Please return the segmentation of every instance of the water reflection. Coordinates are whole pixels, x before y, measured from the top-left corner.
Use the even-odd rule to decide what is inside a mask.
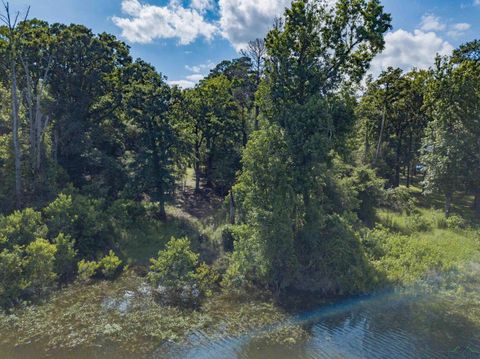
[[[287,323],[279,323],[277,327],[264,328],[243,337],[214,339],[201,333],[196,333],[189,338],[189,344],[170,348],[167,353],[163,350],[153,354],[151,358],[200,359],[228,358],[249,359],[299,359],[340,358],[344,359],[367,358],[431,358],[435,359],[452,358],[480,358],[480,327],[466,320],[466,316],[455,314],[451,309],[454,304],[447,299],[433,296],[410,295],[403,293],[392,293],[346,301],[314,311],[306,312],[292,318],[290,322],[304,326],[311,335],[304,342],[293,345],[273,345],[258,338],[269,331],[274,330]]]

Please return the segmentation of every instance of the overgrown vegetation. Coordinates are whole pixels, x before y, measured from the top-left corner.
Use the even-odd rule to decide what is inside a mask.
[[[118,341],[139,333],[157,341],[182,338],[191,329],[219,324],[215,303],[241,302],[228,313],[240,317],[243,300],[260,291],[259,310],[280,317],[281,305],[294,295],[345,296],[418,281],[435,273],[458,271],[479,254],[480,194],[480,41],[464,44],[449,57],[438,58],[433,69],[407,72],[390,68],[375,79],[368,77],[361,97],[356,94],[373,58],[384,49],[384,35],[390,28],[391,19],[378,0],[339,0],[334,7],[314,0],[294,0],[264,39],[252,42],[241,58],[219,63],[193,90],[169,86],[164,76],[142,60],[132,60],[128,46],[109,34],[96,34],[81,25],[50,24],[36,19],[10,23],[0,27],[0,64],[0,103],[0,306],[7,312],[19,313],[17,317],[3,316],[1,328],[24,331],[19,341],[40,340],[57,306],[67,305],[67,312],[52,330],[59,338],[49,339],[52,347],[91,344],[103,336]],[[128,310],[120,315],[103,301],[102,290],[136,295]],[[72,317],[81,324],[72,332],[59,334]],[[24,327],[31,320],[37,334]]]

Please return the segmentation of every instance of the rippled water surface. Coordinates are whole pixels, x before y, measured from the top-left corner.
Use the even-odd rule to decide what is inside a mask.
[[[225,338],[213,341],[209,338],[198,333],[192,337],[190,345],[172,348],[168,356],[159,352],[154,358],[181,358],[198,359],[221,358],[261,359],[270,358],[280,359],[335,358],[476,358],[480,358],[480,330],[475,324],[471,323],[462,315],[455,314],[451,311],[453,303],[446,299],[412,296],[401,294],[389,294],[346,301],[314,311],[308,312],[292,317],[292,322],[302,324],[309,333],[309,338],[300,343],[285,345],[273,345],[256,338],[262,336],[262,331],[238,338]],[[276,328],[264,328],[263,331],[273,330]]]
[[[448,297],[391,293],[348,300],[325,306],[319,309],[294,315],[286,322],[263,328],[239,337],[230,337],[222,333],[207,335],[201,332],[193,332],[184,344],[163,344],[147,357],[153,359],[213,359],[217,358],[260,359],[306,359],[337,358],[342,359],[369,358],[480,358],[480,335],[478,323],[474,323],[468,320],[468,313],[462,313]],[[54,359],[67,358],[139,358],[135,355],[122,353],[107,345],[100,345],[96,348],[82,349],[72,352],[58,352],[50,353],[49,357]],[[302,342],[283,344],[274,344],[265,338],[267,334],[292,324],[301,325],[309,335]],[[4,348],[0,347],[0,358],[36,358],[41,349],[27,346],[22,348]],[[478,309],[479,303],[471,303],[473,309]]]

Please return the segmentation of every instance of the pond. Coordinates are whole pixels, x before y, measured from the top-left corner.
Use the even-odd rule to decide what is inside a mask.
[[[238,338],[223,338],[219,340],[212,340],[198,333],[192,337],[189,344],[170,349],[170,353],[158,352],[153,358],[171,358],[200,359],[223,358],[260,359],[272,358],[279,359],[353,358],[480,358],[480,328],[466,319],[468,312],[465,317],[452,308],[457,303],[444,297],[425,295],[413,295],[402,292],[385,294],[343,301],[320,309],[293,316],[290,320],[305,327],[309,335],[305,341],[293,344],[272,344],[261,339],[263,332],[277,328],[264,328],[257,333]]]
[[[455,296],[434,294],[427,292],[420,294],[416,291],[402,290],[339,301],[314,310],[293,314],[285,321],[261,328],[240,336],[230,336],[221,332],[207,334],[199,330],[192,332],[183,344],[165,343],[146,356],[152,359],[221,359],[225,358],[240,359],[301,359],[340,358],[344,359],[369,358],[480,358],[480,326],[468,318],[470,313],[479,312],[480,302],[470,300],[459,306],[459,298]],[[52,351],[46,357],[55,359],[72,358],[137,358],[141,355],[124,353],[115,346],[101,343],[94,347],[69,351]],[[0,357],[5,359],[30,358],[38,358],[42,352],[41,345],[37,344],[13,348],[0,344]],[[307,334],[304,340],[286,340],[279,344],[269,339],[268,334],[292,326],[301,326]]]

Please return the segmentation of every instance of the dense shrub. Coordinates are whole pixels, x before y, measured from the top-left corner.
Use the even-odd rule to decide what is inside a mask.
[[[74,247],[74,241],[68,236],[60,233],[57,237],[53,239],[53,243],[57,249],[55,259],[55,271],[62,282],[72,278],[75,272],[76,266],[76,251]]]
[[[57,275],[55,272],[55,258],[57,251],[57,247],[46,240],[42,239],[38,239],[25,247],[26,264],[25,265],[26,277],[28,281],[28,291],[35,297],[42,297],[50,291],[55,286]]]
[[[446,219],[446,224],[447,228],[452,229],[464,229],[468,227],[468,225],[467,221],[463,218],[457,215],[453,215],[447,218]]]
[[[99,269],[103,276],[107,279],[113,279],[121,270],[122,262],[115,254],[111,249],[109,253],[109,254],[103,257],[98,263]]]
[[[213,275],[203,265],[199,267],[199,255],[192,251],[189,238],[184,238],[180,239],[172,238],[168,243],[165,250],[159,252],[157,259],[151,259],[151,270],[148,274],[148,279],[154,285],[158,297],[161,302],[168,305],[177,305],[190,307],[199,305],[202,299],[207,293],[210,286],[214,280]]]
[[[79,258],[94,257],[96,253],[104,250],[107,246],[108,235],[107,228],[107,219],[103,212],[102,202],[91,198],[76,194],[75,196],[64,194],[60,194],[57,199],[48,205],[43,211],[44,217],[51,237],[55,237],[62,233],[75,239],[75,246],[78,252]]]
[[[9,307],[18,302],[18,301],[28,284],[24,277],[24,270],[25,262],[21,253],[17,248],[13,250],[3,249],[0,253],[0,305],[3,307]]]
[[[408,216],[407,216],[405,221],[406,227],[409,233],[422,232],[426,232],[430,230],[431,230],[431,223],[421,215],[419,214],[412,214]]]
[[[15,245],[26,245],[32,242],[38,238],[46,238],[48,229],[42,221],[41,213],[29,208],[20,211],[16,211],[5,217],[0,217],[0,248],[7,248],[11,249]]]
[[[91,261],[81,260],[81,261],[77,263],[78,269],[78,280],[82,282],[89,282],[97,273],[98,268],[99,270],[99,265],[96,261]]]
[[[374,287],[375,281],[375,274],[370,264],[356,232],[352,228],[349,218],[336,214],[325,216],[323,225],[318,224],[313,228],[317,230],[303,235],[308,235],[312,238],[301,238],[310,246],[302,248],[304,252],[297,278],[293,285],[297,289],[309,292],[322,293],[329,295],[339,295],[356,294],[368,291]]]
[[[341,179],[340,184],[346,190],[350,192],[349,198],[347,200],[348,203],[344,203],[342,207],[347,208],[353,206],[352,210],[357,214],[358,218],[367,224],[372,225],[376,218],[376,208],[381,204],[385,197],[385,193],[383,189],[385,181],[382,179],[376,176],[375,171],[365,166],[361,167],[354,167],[347,171],[347,175]]]
[[[253,284],[266,285],[265,278],[267,271],[266,264],[263,260],[263,253],[264,249],[261,242],[249,226],[245,225],[239,226],[231,226],[230,232],[234,238],[234,251],[231,256],[229,261],[229,265],[222,282],[223,286],[236,290],[242,290],[247,289]]]
[[[403,213],[410,214],[414,213],[416,207],[414,199],[409,189],[405,187],[402,186],[388,189],[386,192],[385,200],[383,204],[385,208],[387,208],[399,213]]]

